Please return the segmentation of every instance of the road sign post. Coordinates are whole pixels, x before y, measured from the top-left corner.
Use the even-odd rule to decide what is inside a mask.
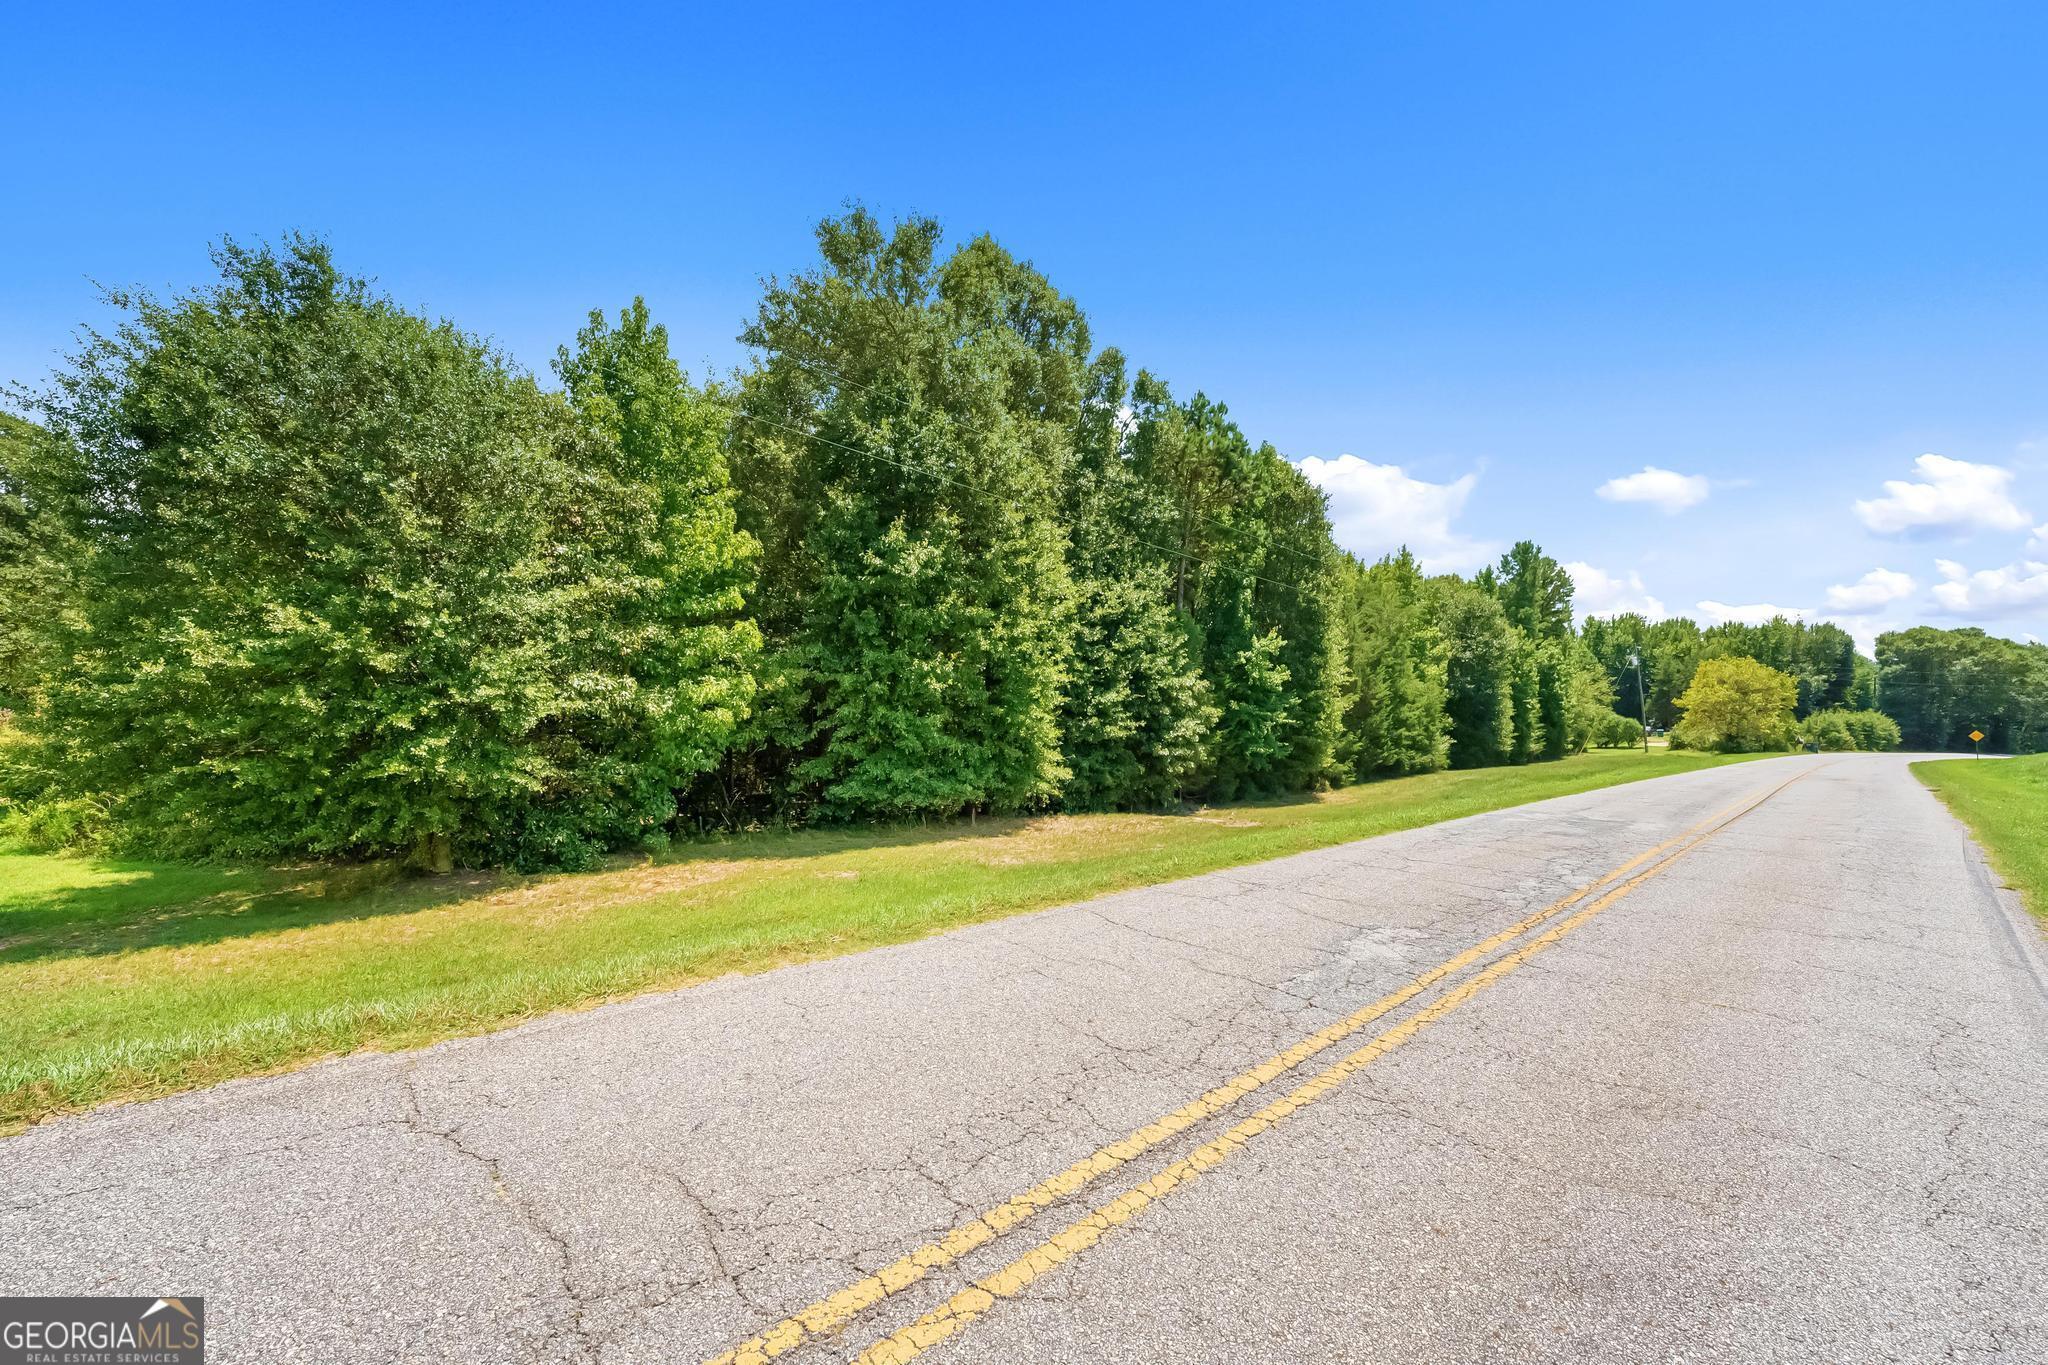
[[[1975,757],[1981,759],[1981,742],[1985,737],[1981,731],[1973,728],[1969,736],[1975,747]]]

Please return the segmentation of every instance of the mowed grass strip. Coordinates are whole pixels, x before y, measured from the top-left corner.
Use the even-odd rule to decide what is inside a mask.
[[[2033,914],[2048,921],[2048,753],[1993,761],[1962,758],[1916,763],[1911,768],[1972,831],[2005,883],[2016,890]]]
[[[669,855],[583,874],[529,877],[498,873],[401,880],[382,867],[229,868],[62,857],[0,855],[0,1133],[101,1102],[154,1096],[361,1049],[408,1047],[622,996],[906,941],[987,919],[1527,802],[1730,762],[1714,755],[1607,751],[1523,768],[1451,772],[1365,784],[1303,800],[1212,808],[1185,815],[1054,816],[919,828],[754,834],[686,844]]]

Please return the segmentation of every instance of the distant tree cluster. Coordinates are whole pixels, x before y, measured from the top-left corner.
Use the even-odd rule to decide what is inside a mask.
[[[2048,646],[2002,639],[1973,628],[1947,630],[1919,627],[1878,637],[1874,688],[1877,706],[1898,724],[1906,748],[1961,751],[1973,748],[1970,731],[1982,732],[1985,751],[2018,753],[2048,750]]]
[[[1143,807],[1305,790],[1380,775],[1527,762],[1640,739],[1643,716],[1707,745],[1790,742],[1792,717],[1957,686],[1906,733],[1951,735],[1997,651],[1935,656],[1910,631],[1877,668],[1832,626],[1714,627],[1622,617],[1574,628],[1570,576],[1528,541],[1470,579],[1428,573],[1406,552],[1364,564],[1333,545],[1322,493],[1202,392],[1186,398],[1093,339],[1077,304],[987,236],[946,251],[931,220],[885,225],[859,209],[819,225],[817,264],[768,286],[743,339],[757,358],[729,382],[692,383],[642,303],[591,318],[544,385],[472,335],[406,311],[339,270],[319,240],[218,248],[219,283],[171,300],[115,293],[125,324],[98,336],[0,432],[0,703],[17,717],[4,780],[64,826],[102,810],[132,843],[193,856],[408,855],[419,863],[571,867],[673,829]],[[1744,730],[1716,707],[1729,686],[1784,701],[1784,725]],[[1738,658],[1784,682],[1707,668]],[[2020,707],[1997,735],[2032,735]]]
[[[1652,622],[1634,612],[1586,622],[1584,638],[1615,684],[1615,710],[1663,730],[1677,725],[1683,710],[1681,698],[1703,660],[1731,657],[1748,658],[1793,679],[1795,713],[1802,718],[1817,710],[1848,704],[1866,705],[1858,688],[1874,671],[1868,660],[1860,660],[1851,635],[1832,623],[1805,623],[1780,616],[1758,625],[1729,622],[1703,629],[1683,616]],[[1642,675],[1639,683],[1635,659],[1639,658]]]
[[[1983,732],[1985,750],[2030,753],[2048,748],[2048,646],[1993,637],[1980,630],[1920,627],[1878,636],[1875,660],[1858,654],[1851,636],[1831,623],[1806,623],[1778,617],[1759,625],[1728,623],[1703,629],[1684,617],[1651,622],[1637,614],[1586,621],[1582,632],[1587,647],[1609,674],[1616,712],[1680,734],[1688,711],[1687,694],[1710,660],[1732,658],[1752,660],[1783,676],[1791,686],[1791,722],[1799,738],[1828,750],[1969,750],[1971,730]]]

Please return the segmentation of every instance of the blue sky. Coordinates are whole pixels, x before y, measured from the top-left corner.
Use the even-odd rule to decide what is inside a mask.
[[[806,266],[811,222],[856,197],[881,213],[931,212],[959,239],[988,229],[1081,301],[1098,335],[1187,392],[1203,388],[1327,484],[1341,540],[1368,554],[1405,538],[1438,564],[1458,568],[1523,535],[1577,566],[1587,606],[1655,604],[1706,619],[1766,603],[1841,619],[1861,635],[1919,620],[2048,637],[2048,107],[2039,96],[2048,9],[2028,5],[1125,7],[508,6],[32,6],[12,15],[0,112],[9,151],[0,210],[0,379],[39,382],[96,308],[92,281],[178,289],[202,279],[209,240],[311,228],[400,299],[488,334],[537,369],[589,310],[645,294],[694,371],[731,367],[759,276]]]

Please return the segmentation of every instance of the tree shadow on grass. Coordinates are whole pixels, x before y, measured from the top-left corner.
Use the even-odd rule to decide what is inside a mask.
[[[435,879],[404,878],[394,862],[265,867],[150,862],[65,856],[34,860],[42,871],[70,872],[70,878],[41,878],[55,884],[0,891],[0,965],[52,958],[104,955],[157,947],[198,945],[302,927],[411,912],[463,899],[507,880],[498,874],[467,874]],[[6,860],[0,858],[0,877],[7,875]]]
[[[574,884],[579,873],[541,877],[470,870],[443,877],[406,877],[395,863],[332,863],[285,867],[251,867],[0,854],[0,966],[44,959],[99,956],[159,947],[193,946],[448,907],[507,891],[522,892],[554,880]],[[608,861],[605,872],[642,868],[673,870],[676,887],[691,885],[690,870],[722,864],[790,862],[889,850],[1028,837],[1089,816],[1034,815],[905,823],[760,830],[680,839],[660,854],[627,854]],[[1261,812],[1300,808],[1347,792],[1362,796],[1419,779],[1389,776],[1350,785],[1334,793],[1256,796],[1233,802],[1126,813],[1122,819],[1256,826]],[[1483,781],[1501,769],[1469,769],[1451,776]],[[645,899],[645,887],[627,887],[620,899]],[[603,898],[582,910],[603,909]]]
[[[1027,814],[952,818],[922,823],[824,825],[797,829],[770,828],[678,838],[661,860],[772,861],[817,858],[874,850],[939,845],[958,841],[993,840],[1027,835],[1063,822],[1108,818],[1197,822],[1238,811],[1292,807],[1315,802],[1317,794],[1297,793],[1256,797],[1212,805],[1181,805],[1151,810]]]
[[[507,871],[474,870],[433,877],[407,875],[396,861],[268,867],[154,862],[75,857],[11,859],[0,855],[0,964],[107,955],[153,948],[196,946],[317,926],[412,914],[506,892],[543,894],[551,882],[572,893],[581,879],[602,899],[599,877],[641,869],[675,873],[677,887],[690,885],[692,869],[792,861],[1026,836],[1081,817],[1039,815],[986,817],[906,824],[774,829],[680,839],[663,852],[617,855],[593,873],[523,875]],[[1238,823],[1244,812],[1295,805],[1313,797],[1258,798],[1228,805],[1127,813],[1122,818]],[[644,888],[622,885],[620,900],[644,899]],[[10,863],[31,872],[9,887]]]

